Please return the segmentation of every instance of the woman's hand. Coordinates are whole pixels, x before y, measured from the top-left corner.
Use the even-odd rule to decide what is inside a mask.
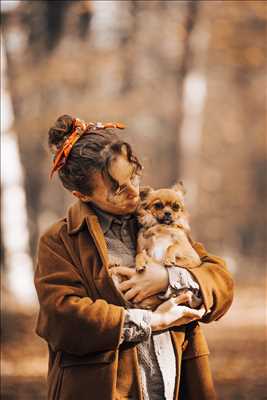
[[[198,310],[189,308],[190,307],[178,305],[180,304],[188,302],[188,294],[184,293],[177,297],[169,299],[160,305],[152,314],[152,321],[151,328],[152,326],[152,331],[156,331],[160,330],[167,329],[173,326],[178,326],[190,323],[192,321],[201,319],[205,312],[205,308],[203,307]]]
[[[134,303],[138,303],[142,302],[146,298],[158,293],[166,291],[169,281],[168,275],[167,271],[165,267],[159,264],[155,263],[151,263],[146,265],[146,269],[142,272],[138,273],[135,269],[126,267],[116,267],[115,273],[118,273],[128,278],[128,279],[119,284],[119,289],[123,292],[126,299]]]
[[[149,310],[154,311],[159,305],[163,303],[163,299],[159,298],[158,295],[154,295],[149,297],[138,303],[135,303],[136,308],[146,309]]]

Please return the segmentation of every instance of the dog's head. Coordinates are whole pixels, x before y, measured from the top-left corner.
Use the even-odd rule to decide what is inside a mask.
[[[185,230],[190,230],[188,222],[188,215],[185,206],[184,199],[185,191],[182,182],[179,182],[169,189],[162,189],[154,190],[149,187],[140,188],[140,196],[141,200],[137,210],[138,220],[141,225],[145,227],[149,227],[158,224],[162,224],[169,225],[176,224],[182,225]]]

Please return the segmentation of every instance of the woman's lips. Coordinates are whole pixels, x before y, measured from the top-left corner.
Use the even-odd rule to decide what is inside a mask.
[[[139,195],[135,195],[137,196],[129,197],[127,198],[127,202],[137,202],[139,199]]]

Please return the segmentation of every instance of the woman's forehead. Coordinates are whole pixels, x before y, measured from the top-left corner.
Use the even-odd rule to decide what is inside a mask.
[[[136,165],[132,162],[129,162],[127,158],[123,155],[118,155],[117,157],[112,160],[109,166],[109,173],[114,180],[118,182],[119,185],[121,185],[128,181],[132,176],[135,169],[136,169]]]

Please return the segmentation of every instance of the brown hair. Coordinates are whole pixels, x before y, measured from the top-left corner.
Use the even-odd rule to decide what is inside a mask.
[[[118,136],[115,129],[108,128],[93,130],[89,126],[86,132],[74,145],[72,149],[65,165],[59,169],[58,173],[64,187],[71,191],[75,190],[85,195],[89,195],[93,193],[94,187],[94,181],[92,178],[95,172],[98,171],[103,175],[108,176],[115,191],[119,184],[110,176],[108,168],[112,159],[121,153],[123,145],[126,147],[128,160],[135,164],[137,173],[141,171],[142,167],[139,161],[133,152],[130,145],[126,142],[121,140]],[[56,121],[53,127],[50,128],[48,134],[48,144],[51,151],[54,155],[62,147],[65,141],[70,135],[72,131],[74,118],[69,115],[62,115]]]

